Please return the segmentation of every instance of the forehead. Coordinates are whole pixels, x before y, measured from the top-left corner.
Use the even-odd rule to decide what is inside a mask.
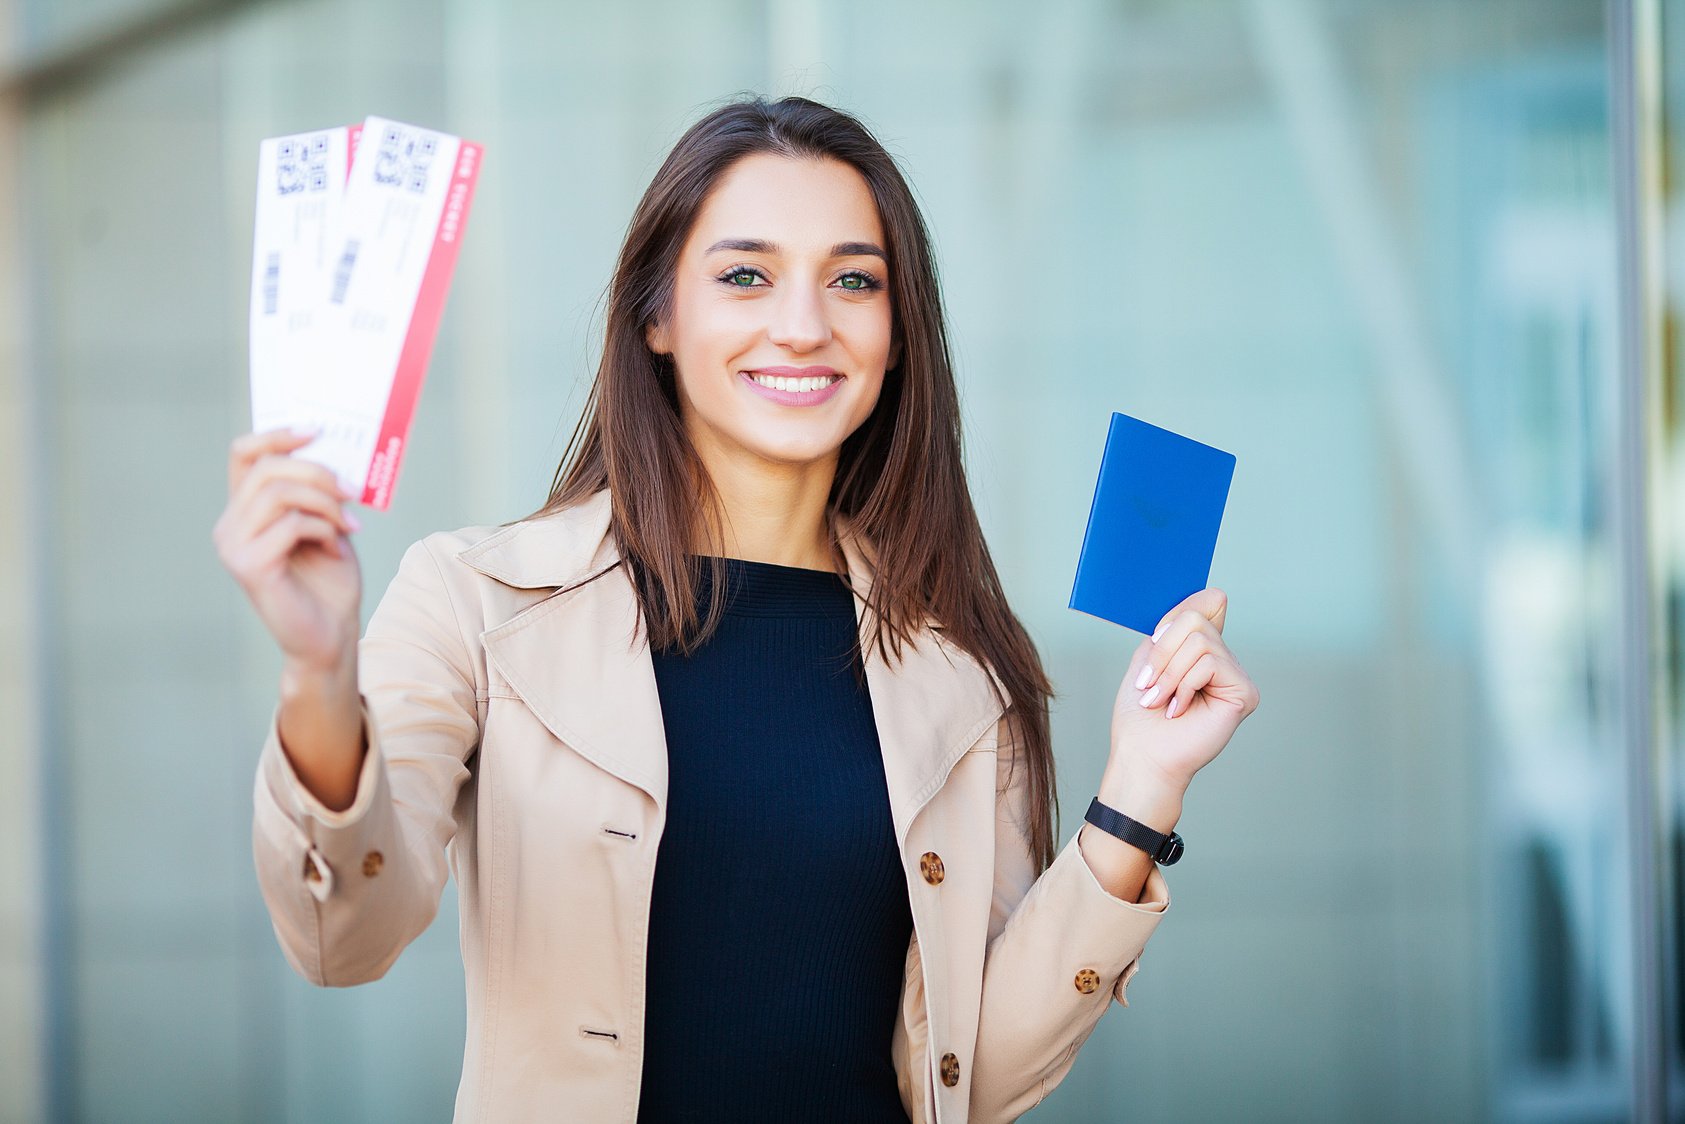
[[[788,252],[811,251],[849,241],[884,242],[881,221],[866,180],[851,165],[825,158],[798,158],[759,152],[739,160],[726,170],[704,203],[687,242],[687,252],[698,252],[725,238],[753,238],[773,242]]]

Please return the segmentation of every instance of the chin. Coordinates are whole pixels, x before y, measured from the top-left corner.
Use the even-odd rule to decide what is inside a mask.
[[[750,445],[750,450],[766,461],[784,465],[795,466],[811,464],[835,458],[841,445],[786,445]]]
[[[842,444],[842,437],[826,434],[785,432],[776,434],[768,433],[742,434],[738,444],[745,450],[766,461],[787,465],[803,465],[835,458]]]

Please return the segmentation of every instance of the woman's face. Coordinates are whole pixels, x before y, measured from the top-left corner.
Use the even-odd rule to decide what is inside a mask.
[[[893,365],[892,318],[882,225],[867,184],[855,169],[837,161],[757,154],[743,158],[726,171],[705,202],[681,252],[670,315],[646,333],[651,350],[674,357],[681,417],[693,444],[711,470],[726,460],[834,468],[841,443],[872,413],[888,366]]]

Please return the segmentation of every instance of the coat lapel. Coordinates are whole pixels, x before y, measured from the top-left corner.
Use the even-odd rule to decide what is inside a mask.
[[[845,519],[836,524],[855,596],[867,681],[882,752],[898,843],[905,844],[913,820],[940,788],[959,759],[1001,717],[1006,700],[1005,688],[974,658],[943,638],[940,622],[927,618],[890,663],[871,641],[876,621],[869,601],[874,572],[871,548],[852,533]]]
[[[483,635],[487,657],[548,730],[595,764],[645,791],[664,810],[667,794],[667,751],[659,699],[647,637],[638,624],[636,598],[609,530],[610,506],[607,491],[565,512],[509,526],[458,555],[465,564],[513,588],[556,591]],[[898,841],[904,843],[915,816],[941,787],[956,762],[1001,716],[1005,692],[977,660],[943,639],[938,622],[925,621],[891,664],[871,642],[875,621],[870,605],[873,571],[870,551],[839,517],[836,527],[854,593],[866,671]]]
[[[668,762],[660,702],[646,635],[639,626],[635,594],[608,529],[611,509],[606,491],[585,503],[555,515],[513,525],[458,555],[464,563],[514,588],[556,591],[483,635],[487,658],[550,733],[604,770],[645,791],[664,810],[667,796]]]

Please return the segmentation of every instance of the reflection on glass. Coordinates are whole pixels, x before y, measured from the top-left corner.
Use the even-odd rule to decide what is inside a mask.
[[[1665,742],[1659,773],[1666,787],[1657,800],[1662,828],[1670,842],[1661,867],[1670,881],[1662,898],[1665,913],[1662,931],[1670,939],[1664,948],[1668,983],[1664,1013],[1667,1019],[1667,1092],[1670,1120],[1685,1119],[1685,1],[1664,0],[1659,9],[1662,89],[1663,278],[1662,297],[1661,447],[1656,462],[1656,511],[1661,522],[1654,531],[1659,547],[1662,598],[1658,636],[1663,663],[1661,732]]]
[[[1614,713],[1617,618],[1612,427],[1618,382],[1614,204],[1608,173],[1608,91],[1601,40],[1595,32],[1576,42],[1534,43],[1477,69],[1429,79],[1429,137],[1455,175],[1435,207],[1453,267],[1435,301],[1449,325],[1448,349],[1466,416],[1482,522],[1481,581],[1469,605],[1479,618],[1482,692],[1490,725],[1482,816],[1492,857],[1490,910],[1494,1025],[1498,1032],[1493,1097],[1496,1116],[1521,1120],[1621,1120],[1629,1102],[1628,919],[1624,910],[1623,757]]]

